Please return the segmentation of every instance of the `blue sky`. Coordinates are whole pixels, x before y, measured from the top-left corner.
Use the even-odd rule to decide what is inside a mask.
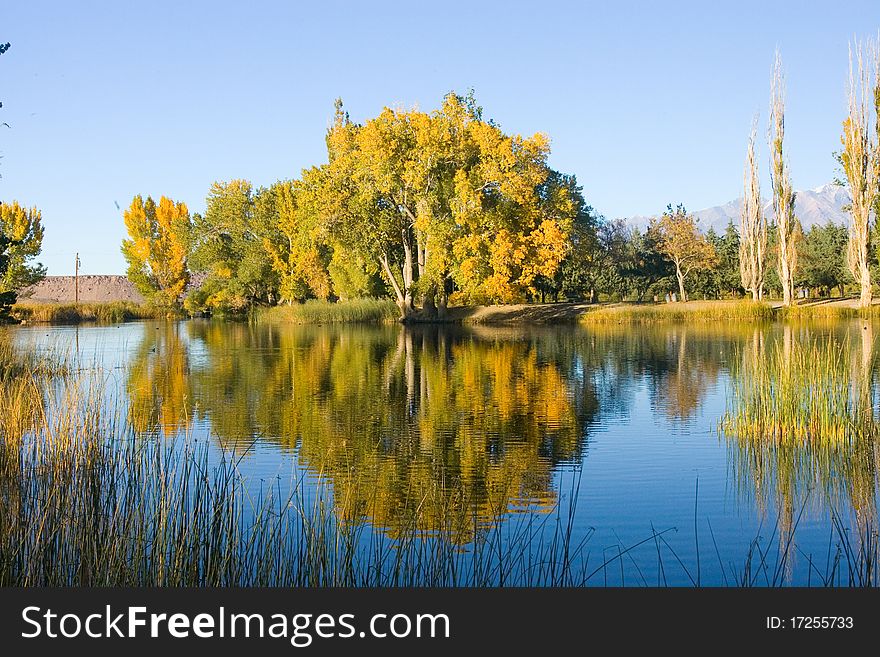
[[[57,3],[5,0],[0,8],[0,40],[13,46],[0,60],[0,118],[12,127],[0,127],[0,201],[16,200],[42,209],[46,231],[42,260],[55,275],[72,273],[74,252],[80,251],[85,273],[125,273],[118,245],[124,235],[121,212],[135,194],[172,196],[200,212],[211,181],[246,177],[257,186],[297,176],[302,168],[325,160],[324,133],[339,95],[356,121],[372,117],[386,104],[434,109],[446,91],[474,88],[485,113],[513,133],[547,132],[552,140],[551,165],[578,176],[589,202],[607,217],[656,214],[672,201],[697,209],[725,202],[740,195],[745,143],[753,115],[760,111],[760,136],[766,135],[770,67],[777,45],[782,53],[787,79],[786,138],[795,188],[812,188],[832,180],[844,111],[848,40],[875,34],[880,26],[880,3],[738,2],[695,3],[419,2],[95,2]],[[766,171],[767,152],[762,143],[760,157]]]

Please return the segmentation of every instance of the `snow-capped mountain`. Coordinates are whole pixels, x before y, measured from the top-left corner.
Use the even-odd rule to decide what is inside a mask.
[[[833,184],[826,184],[814,189],[797,191],[795,203],[795,213],[805,230],[816,224],[824,224],[830,221],[840,224],[848,224],[848,212],[844,209],[851,201],[848,190],[844,187]],[[705,231],[711,227],[717,232],[723,232],[731,220],[738,226],[742,199],[739,198],[721,205],[693,212],[694,216],[698,218],[701,229]],[[652,217],[637,216],[626,219],[627,222],[643,230]],[[772,204],[768,199],[764,208],[768,220],[773,218]]]

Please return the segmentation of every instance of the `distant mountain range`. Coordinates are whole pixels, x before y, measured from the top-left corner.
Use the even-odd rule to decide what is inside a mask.
[[[832,184],[827,184],[814,189],[797,191],[795,203],[795,212],[805,230],[816,224],[824,224],[830,221],[840,224],[847,224],[849,215],[844,209],[851,201],[847,188]],[[701,229],[705,231],[711,228],[720,233],[724,231],[731,220],[738,227],[742,202],[742,197],[724,204],[693,212],[694,216],[698,218]],[[627,223],[643,229],[647,226],[651,218],[646,216],[637,216],[626,219]],[[768,220],[773,218],[772,204],[768,199],[764,209]]]

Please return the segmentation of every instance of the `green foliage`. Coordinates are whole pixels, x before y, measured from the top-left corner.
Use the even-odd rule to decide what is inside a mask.
[[[723,234],[719,236],[711,227],[706,233],[706,240],[714,249],[718,259],[715,267],[696,270],[692,275],[692,288],[694,296],[706,299],[714,298],[739,297],[743,294],[739,265],[739,233],[731,221]]]
[[[341,248],[333,249],[328,269],[334,295],[344,301],[367,297],[380,297],[387,296],[388,289],[382,278],[377,265],[364,259]]]
[[[199,290],[188,295],[184,305],[189,311],[240,312],[256,304],[270,304],[278,301],[279,280],[266,249],[266,242],[278,238],[274,231],[275,214],[272,197],[274,191],[261,188],[254,194],[250,183],[242,179],[228,182],[214,182],[207,198],[205,215],[194,214],[188,237],[189,264],[192,271],[203,274],[205,278]]]
[[[535,283],[543,301],[546,294],[551,294],[556,298],[561,292],[567,300],[580,300],[591,297],[595,292],[602,262],[602,252],[598,234],[598,230],[601,219],[585,201],[582,188],[578,183],[575,176],[552,171],[540,190],[542,200],[548,213],[553,213],[552,203],[561,197],[571,207],[568,211],[573,215],[572,224],[568,239],[569,243],[568,252],[553,277],[540,276]]]
[[[614,299],[621,300],[625,298],[631,286],[630,276],[633,263],[630,257],[631,251],[632,239],[635,233],[630,231],[623,220],[619,219],[611,221],[602,221],[597,228],[598,268],[596,276],[596,284],[599,290]]]
[[[846,249],[848,241],[847,227],[829,222],[822,226],[815,225],[805,234],[796,284],[800,286],[818,289],[822,296],[830,296],[835,288],[839,296],[844,295],[844,286],[853,280],[846,264]]]
[[[11,321],[10,310],[16,299],[16,294],[13,289],[8,291],[0,291],[0,323]],[[9,265],[9,257],[8,252],[11,242],[1,231],[0,233],[0,277],[5,276]]]
[[[739,268],[739,251],[740,239],[737,229],[731,220],[726,228],[724,234],[710,240],[715,249],[719,259],[717,267],[719,289],[722,296],[732,296],[737,297],[744,293]]]
[[[656,294],[662,297],[673,284],[674,270],[673,266],[662,250],[662,237],[659,225],[656,221],[652,221],[644,233],[637,230],[631,232],[628,245],[624,247],[624,255],[618,257],[622,265],[622,275],[632,296],[638,301],[644,300],[647,296]],[[612,255],[613,262],[619,260]]]

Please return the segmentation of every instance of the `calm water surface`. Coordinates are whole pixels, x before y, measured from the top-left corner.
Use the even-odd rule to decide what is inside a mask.
[[[862,322],[782,326],[694,325],[527,328],[473,328],[374,326],[275,326],[193,321],[176,323],[136,323],[103,327],[16,328],[20,342],[71,350],[83,368],[100,368],[109,398],[121,400],[136,431],[180,440],[185,435],[211,441],[214,450],[235,454],[252,487],[295,481],[332,490],[337,513],[393,539],[412,508],[420,506],[424,532],[435,530],[445,515],[464,510],[474,521],[455,538],[465,551],[480,527],[534,518],[573,518],[574,540],[588,538],[586,558],[597,567],[609,559],[596,584],[690,584],[699,571],[701,584],[724,584],[741,575],[749,549],[766,551],[771,576],[780,549],[791,552],[783,577],[790,583],[813,582],[810,561],[824,563],[840,539],[831,519],[836,512],[849,531],[876,522],[876,451],[867,457],[841,444],[831,467],[806,449],[791,459],[776,459],[777,452],[719,432],[719,422],[732,403],[733,379],[752,375],[743,362],[761,362],[779,346],[811,342],[844,349],[853,386],[866,385],[874,409],[875,326]],[[794,529],[794,544],[784,539]]]

